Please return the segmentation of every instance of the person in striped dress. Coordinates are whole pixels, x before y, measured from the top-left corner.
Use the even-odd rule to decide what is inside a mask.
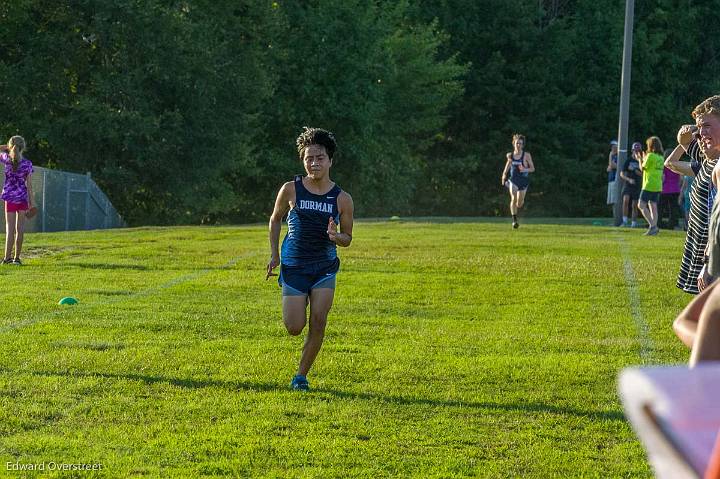
[[[698,283],[700,294],[691,301],[674,322],[674,327],[680,338],[691,350],[689,366],[693,367],[703,361],[715,361],[720,360],[720,287],[720,281],[713,281],[720,273],[720,201],[715,201],[712,208],[708,229],[708,239],[705,254],[706,262],[699,276]],[[720,161],[714,168],[712,174],[712,183],[717,190],[720,183]],[[705,269],[711,277],[710,282],[705,283],[704,274]]]
[[[720,155],[720,94],[705,100],[693,110],[692,115],[696,121],[696,128],[685,126],[681,128],[678,134],[678,141],[685,149],[691,159],[692,169],[695,175],[690,195],[691,207],[686,242],[677,286],[690,294],[696,294],[712,281],[705,267],[706,261],[705,253],[708,239],[709,219],[715,195],[714,187],[712,183],[712,173]],[[673,322],[673,329],[683,343],[692,348],[698,328],[698,316],[694,314],[682,314]],[[697,303],[697,307],[702,307],[699,296],[698,301],[692,301],[688,308]]]
[[[720,94],[705,100],[693,110],[692,115],[696,121],[696,128],[681,128],[677,139],[691,159],[691,167],[696,175],[690,192],[691,209],[684,253],[677,285],[681,289],[692,294],[697,294],[700,290],[698,283],[709,283],[710,277],[703,271],[710,213],[716,192],[711,180],[712,172],[720,155],[720,130],[720,112]],[[717,135],[718,141],[714,142],[713,135]]]
[[[717,157],[708,157],[707,153],[697,140],[693,139],[687,146],[686,152],[691,159],[691,167],[695,173],[695,179],[691,187],[690,196],[691,204],[685,246],[677,283],[677,287],[691,294],[698,294],[700,290],[698,286],[698,279],[702,281],[701,274],[705,260],[705,250],[707,241],[709,217],[715,195],[715,189],[711,182],[712,171],[717,162]]]

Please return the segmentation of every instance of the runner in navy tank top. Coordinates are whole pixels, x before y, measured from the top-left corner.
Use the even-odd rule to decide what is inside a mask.
[[[335,278],[340,265],[335,246],[348,247],[352,240],[353,216],[353,199],[329,178],[336,145],[334,137],[329,131],[307,127],[297,140],[298,152],[308,176],[296,176],[294,180],[283,185],[278,194],[269,224],[269,235],[271,258],[268,264],[266,279],[275,275],[274,269],[280,265],[279,283],[282,288],[283,308],[283,320],[287,330],[292,335],[299,335],[308,323],[307,306],[310,305],[309,326],[298,369],[291,382],[291,388],[298,390],[309,390],[307,375],[322,345],[328,314],[334,298]],[[280,252],[279,241],[282,219],[287,212],[288,231]]]
[[[517,215],[519,211],[523,206],[525,197],[529,183],[529,174],[535,171],[534,165],[531,154],[524,150],[525,142],[525,137],[520,134],[513,134],[513,152],[506,154],[506,163],[502,175],[501,184],[507,187],[511,196],[510,209],[512,217],[512,225],[516,230],[519,226]]]
[[[327,234],[328,224],[331,218],[337,224],[339,220],[337,198],[342,191],[336,184],[327,193],[319,195],[311,192],[303,185],[303,179],[302,175],[297,175],[294,180],[295,193],[296,197],[295,206],[289,211],[287,219],[288,232],[282,244],[281,252],[282,264],[286,266],[301,266],[312,263],[333,261],[337,258],[336,243],[330,240]]]

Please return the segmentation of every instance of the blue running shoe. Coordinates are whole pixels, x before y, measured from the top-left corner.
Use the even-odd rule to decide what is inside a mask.
[[[293,390],[304,391],[309,391],[309,384],[306,377],[298,374],[294,376],[290,384],[290,385]]]

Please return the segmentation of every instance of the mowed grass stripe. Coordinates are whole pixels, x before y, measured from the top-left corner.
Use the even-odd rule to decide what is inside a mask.
[[[640,357],[643,363],[648,363],[651,359],[651,353],[653,348],[651,340],[648,333],[648,326],[643,316],[641,309],[641,304],[634,269],[629,254],[627,243],[621,238],[619,241],[623,260],[625,279],[629,297],[632,316],[636,325],[638,340],[640,347]]]
[[[688,354],[672,336],[669,323],[690,298],[673,288],[684,237],[672,232],[651,239],[636,232],[585,226],[524,225],[517,231],[498,223],[358,222],[352,247],[340,250],[342,266],[325,344],[310,378],[315,391],[304,396],[287,390],[303,341],[286,335],[280,319],[280,292],[275,281],[264,281],[268,237],[264,226],[213,228],[150,228],[105,232],[29,235],[28,245],[41,252],[21,269],[2,269],[6,280],[5,299],[18,298],[25,289],[20,278],[32,278],[39,293],[28,300],[15,300],[16,314],[3,318],[3,325],[57,311],[57,292],[78,297],[84,303],[46,320],[4,332],[0,356],[0,460],[27,462],[102,462],[108,477],[135,475],[154,477],[196,477],[204,475],[339,477],[404,476],[443,477],[650,476],[642,450],[624,419],[614,387],[618,371],[642,361],[617,234],[626,242],[636,276],[641,312],[646,318],[653,362],[683,362]],[[186,280],[161,288],[178,277]]]

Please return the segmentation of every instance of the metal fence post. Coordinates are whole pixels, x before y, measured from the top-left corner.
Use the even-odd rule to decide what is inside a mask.
[[[33,221],[32,232],[70,231],[72,227],[86,230],[110,228],[126,226],[108,198],[94,181],[90,172],[83,175],[40,167],[36,167],[33,185],[35,184],[33,201],[41,210],[38,215]],[[85,212],[81,226],[80,218],[72,218],[71,214],[80,213],[81,202],[80,193],[85,194]],[[61,188],[63,182],[67,188],[64,194],[66,202],[64,212],[61,205],[63,194]],[[0,222],[4,217],[4,211],[0,208]],[[0,183],[3,178],[3,172],[0,168]],[[76,196],[77,204],[71,203]],[[47,209],[53,208],[52,215]],[[84,190],[82,184],[83,180],[85,184]],[[37,177],[41,172],[42,178]],[[96,216],[95,209],[99,210]]]
[[[68,175],[66,178],[66,200],[65,223],[65,232],[70,230],[69,218],[70,220],[70,200],[71,192],[70,194],[71,188],[71,177]]]
[[[48,171],[47,169],[43,169],[42,192],[41,205],[42,203],[41,212],[41,231],[44,232],[46,231],[46,182]]]
[[[90,219],[90,191],[91,173],[87,172],[85,177],[86,183],[86,187],[85,210],[85,220],[84,229],[89,231]]]

